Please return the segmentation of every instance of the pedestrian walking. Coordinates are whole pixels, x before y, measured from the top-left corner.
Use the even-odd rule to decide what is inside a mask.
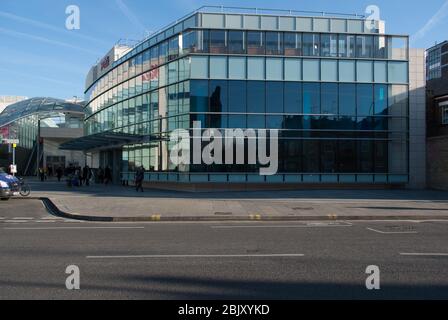
[[[92,173],[90,168],[87,164],[83,169],[83,181],[84,181],[86,186],[89,186],[90,184],[90,180],[92,176]]]
[[[45,180],[45,173],[44,168],[41,167],[38,169],[39,175],[41,182],[44,182]]]
[[[60,182],[63,174],[63,170],[61,166],[59,166],[56,170],[56,171],[58,182]]]
[[[145,170],[143,166],[142,166],[138,168],[136,174],[135,183],[136,187],[136,191],[139,192],[139,191],[144,192],[143,185]]]
[[[109,166],[107,166],[104,172],[104,184],[107,185],[112,181],[112,172]]]
[[[103,184],[104,182],[104,171],[102,167],[100,166],[98,170],[98,182],[99,184]]]

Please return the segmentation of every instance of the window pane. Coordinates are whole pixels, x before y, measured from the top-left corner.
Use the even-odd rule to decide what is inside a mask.
[[[245,52],[245,38],[244,40],[245,33],[242,31],[229,31],[228,34],[228,43],[229,41],[228,48],[229,46],[228,51],[230,54],[244,54]]]
[[[247,126],[248,128],[257,129],[264,129],[266,126],[265,120],[265,116],[263,115],[248,115],[247,118]]]
[[[191,58],[191,78],[203,78],[207,79],[208,77],[208,57],[195,56]]]
[[[228,94],[227,81],[210,81],[209,95],[210,99],[210,112],[227,112],[228,108]]]
[[[241,80],[246,79],[246,58],[244,57],[229,57],[229,79],[234,79]]]
[[[301,59],[297,59],[287,58],[284,61],[284,72],[285,80],[288,81],[298,81],[302,80],[302,63]]]
[[[306,81],[319,81],[320,79],[320,61],[317,59],[304,59],[303,62],[303,79]]]
[[[285,56],[301,56],[302,54],[302,35],[299,33],[286,33],[284,34]]]
[[[321,81],[337,82],[338,80],[338,67],[337,63],[339,63],[335,60],[321,60]]]
[[[321,150],[321,172],[328,173],[335,173],[338,171],[336,158],[337,152],[337,142],[336,140],[332,140],[328,141],[323,140],[320,144]]]
[[[322,99],[321,104],[321,113],[324,114],[333,114],[337,115],[338,111],[338,85],[336,84],[331,83],[321,84]]]
[[[358,168],[359,172],[364,173],[372,173],[373,171],[373,142],[371,141],[358,141]]]
[[[374,110],[372,109],[374,108],[373,101],[373,86],[368,84],[361,84],[357,85],[357,115],[360,116],[364,116],[373,115]]]
[[[380,82],[384,83],[387,82],[387,62],[383,61],[375,61],[374,64],[374,72],[375,82]]]
[[[407,62],[389,62],[388,67],[388,79],[390,83],[407,83],[408,81],[408,66]]]
[[[340,84],[339,87],[339,114],[341,115],[352,116],[356,115],[356,85],[354,84]]]
[[[284,95],[283,90],[283,82],[266,82],[266,112],[269,113],[283,113],[283,99]]]
[[[387,99],[388,95],[388,86],[386,85],[376,85],[374,86],[375,104],[375,115],[387,115],[387,109],[388,103]]]
[[[372,61],[357,61],[357,81],[360,82],[373,82],[373,66]]]
[[[266,61],[266,80],[283,80],[283,59],[281,58],[267,58]]]
[[[215,56],[211,56],[210,59],[210,78],[213,79],[227,79],[227,57]]]
[[[320,52],[320,38],[319,34],[312,34],[306,33],[304,34],[303,35],[303,52],[304,56],[318,56]]]
[[[222,30],[211,30],[210,33],[210,53],[217,53],[215,54],[223,53],[227,53],[226,46],[227,48],[226,39],[226,32]]]
[[[277,32],[266,32],[266,54],[269,55],[282,55],[283,53],[283,41],[282,36],[283,38],[283,33]]]
[[[306,114],[320,114],[320,84],[318,83],[304,83],[303,86],[303,113]]]
[[[248,79],[251,80],[264,80],[265,78],[265,59],[260,57],[261,58],[255,58],[249,57],[248,60]]]
[[[389,50],[388,57],[389,59],[404,60],[408,59],[408,42],[406,37],[389,37],[388,40],[388,52]]]
[[[283,116],[268,116],[270,115],[266,116],[266,128],[269,129],[282,129],[283,127]]]
[[[170,61],[176,59],[179,55],[179,40],[178,36],[175,37],[169,40],[169,59]]]
[[[229,115],[228,118],[228,127],[237,129],[238,128],[246,128],[246,116],[244,115]]]
[[[265,113],[265,82],[259,81],[247,81],[247,113]]]
[[[339,81],[344,82],[355,82],[356,80],[356,76],[355,72],[356,68],[355,67],[355,61],[351,60],[340,60],[339,63]]]
[[[341,57],[347,57],[347,36],[345,35],[339,35],[338,38],[338,56]]]
[[[375,58],[378,58],[383,59],[387,58],[387,52],[386,41],[386,37],[384,36],[375,36],[374,39],[374,54]]]
[[[302,84],[299,82],[285,82],[284,87],[284,113],[302,113]]]
[[[338,44],[337,39],[337,35],[323,34],[321,36],[321,56],[328,57],[336,57],[337,55]]]
[[[262,32],[258,32],[250,31],[248,32],[247,33],[247,44],[248,54],[251,55],[264,55],[265,53],[264,37],[264,33]]]
[[[358,36],[356,37],[357,57],[362,58],[372,58],[373,56],[373,37],[371,36]]]
[[[208,106],[209,102],[208,95],[208,81],[201,81],[195,80],[197,81],[191,81],[190,89],[191,109],[192,112],[208,112],[209,107]]]
[[[388,173],[388,143],[384,141],[375,141],[374,144],[374,155],[375,173]]]
[[[357,173],[356,154],[356,141],[343,140],[339,142],[339,154],[338,152],[339,171],[341,173]]]
[[[298,140],[285,140],[283,145],[283,149],[281,153],[283,155],[284,171],[287,173],[297,173],[301,172],[301,168],[302,164],[301,165],[302,153],[302,142]]]
[[[347,57],[356,57],[356,39],[354,35],[348,35],[347,38]]]
[[[306,173],[319,173],[320,171],[319,165],[320,161],[319,156],[319,141],[315,140],[304,140],[303,143],[303,172]]]
[[[229,89],[229,112],[238,112],[245,113],[246,111],[246,82],[244,81],[229,81],[228,85]]]
[[[166,62],[167,62],[168,56],[168,42],[166,41],[159,45],[159,63],[162,64]]]

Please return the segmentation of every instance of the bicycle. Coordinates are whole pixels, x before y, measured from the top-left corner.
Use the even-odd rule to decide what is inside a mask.
[[[28,197],[30,195],[31,191],[31,190],[30,186],[26,183],[24,179],[20,178],[18,178],[19,182],[19,192],[22,197]]]

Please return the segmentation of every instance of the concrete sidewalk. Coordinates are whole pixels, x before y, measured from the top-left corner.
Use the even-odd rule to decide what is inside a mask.
[[[280,221],[309,220],[337,220],[408,219],[419,220],[448,219],[448,192],[428,191],[384,190],[324,190],[296,191],[224,192],[194,193],[169,191],[147,190],[143,193],[137,193],[132,187],[94,185],[89,187],[69,188],[63,182],[49,181],[43,183],[31,180],[32,198],[48,198],[47,204],[53,204],[53,213],[72,218],[103,221],[226,221],[275,220]]]

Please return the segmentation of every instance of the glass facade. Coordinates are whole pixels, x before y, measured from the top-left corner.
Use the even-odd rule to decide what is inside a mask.
[[[147,179],[154,180],[174,179],[181,182],[184,174],[190,175],[185,182],[198,181],[232,181],[234,175],[248,182],[259,170],[259,166],[251,164],[174,166],[167,158],[174,145],[167,140],[169,133],[178,128],[191,129],[194,121],[200,121],[203,128],[234,128],[279,129],[279,182],[291,182],[386,183],[407,180],[408,170],[408,58],[407,38],[375,34],[262,31],[230,29],[195,29],[184,31],[150,47],[135,56],[124,61],[92,85],[86,92],[87,105],[85,127],[86,135],[111,132],[137,135],[151,139],[143,139],[141,144],[124,146],[122,152],[122,170],[124,178],[132,174],[137,166],[143,165],[148,172]],[[265,182],[274,181],[267,177],[262,177]]]

